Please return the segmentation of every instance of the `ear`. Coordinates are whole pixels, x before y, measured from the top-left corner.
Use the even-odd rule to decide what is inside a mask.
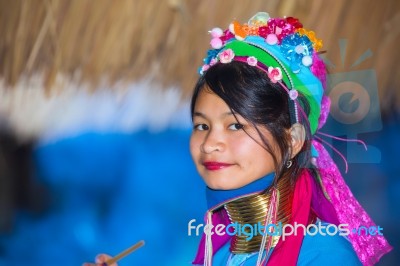
[[[297,155],[299,153],[303,146],[305,141],[305,131],[304,126],[298,123],[294,123],[290,129],[291,141],[291,159]]]

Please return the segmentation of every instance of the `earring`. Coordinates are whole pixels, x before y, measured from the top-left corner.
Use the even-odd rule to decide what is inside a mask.
[[[288,160],[286,163],[286,168],[290,168],[292,166],[293,162],[292,160]]]

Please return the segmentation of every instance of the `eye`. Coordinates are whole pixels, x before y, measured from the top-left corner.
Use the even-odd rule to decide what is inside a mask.
[[[195,124],[194,126],[194,130],[203,131],[207,130],[209,129],[208,125],[204,124]]]
[[[231,130],[238,130],[243,129],[243,125],[238,123],[233,123],[235,124],[231,124],[228,128]]]

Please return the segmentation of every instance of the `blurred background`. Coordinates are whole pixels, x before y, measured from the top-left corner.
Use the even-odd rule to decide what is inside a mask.
[[[258,11],[266,11],[272,16],[297,16],[306,29],[313,29],[324,42],[324,56],[330,72],[328,94],[342,96],[333,104],[327,126],[322,130],[337,136],[362,139],[368,146],[368,152],[361,151],[360,145],[330,140],[349,159],[349,172],[343,175],[354,194],[376,223],[381,226],[394,251],[384,256],[378,265],[400,265],[400,210],[400,165],[398,161],[400,146],[400,52],[400,2],[395,0],[328,0],[248,0],[215,1],[211,0],[118,0],[114,1],[64,0],[0,0],[0,265],[79,265],[86,261],[92,261],[97,253],[104,252],[114,255],[141,239],[147,241],[145,246],[121,261],[119,265],[189,265],[195,254],[199,237],[187,236],[187,224],[192,219],[202,222],[205,209],[204,186],[191,161],[188,145],[191,127],[188,105],[191,92],[210,39],[207,31],[216,26],[226,29],[233,18],[244,23]],[[353,83],[360,90],[340,90],[345,82]],[[344,173],[344,164],[336,153],[332,155]]]

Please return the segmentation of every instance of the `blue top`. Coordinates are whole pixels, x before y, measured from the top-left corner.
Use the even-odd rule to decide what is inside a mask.
[[[350,243],[346,238],[337,234],[332,236],[328,235],[324,236],[320,234],[317,234],[313,236],[306,234],[303,241],[300,251],[297,266],[323,265],[326,266],[334,265],[349,266],[362,265]],[[213,265],[218,266],[252,266],[256,265],[258,252],[246,254],[233,255],[229,250],[230,242],[227,242],[213,257]],[[321,222],[321,224],[326,226],[330,223]]]

